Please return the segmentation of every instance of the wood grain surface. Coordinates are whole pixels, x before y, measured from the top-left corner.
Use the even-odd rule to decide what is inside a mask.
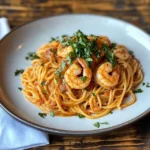
[[[0,16],[4,16],[8,18],[11,26],[12,28],[25,23],[26,22],[39,18],[48,16],[52,16],[61,14],[74,13],[84,13],[97,14],[109,16],[122,19],[134,24],[142,28],[149,33],[150,33],[150,0],[0,0]]]
[[[100,15],[111,16],[117,18],[122,19],[136,25],[144,30],[150,34],[150,0],[0,0],[0,17],[7,17],[9,21],[11,28],[14,28],[25,23],[38,18],[57,15],[63,14],[78,13],[98,14]],[[150,150],[150,114],[133,124],[123,128],[119,130],[110,132],[103,135],[91,136],[82,137],[80,136],[72,137],[74,136],[60,136],[50,135],[50,144],[46,146],[34,148],[29,150],[51,150],[78,149],[97,150],[95,149],[106,150]]]
[[[110,132],[103,135],[92,136],[88,136],[84,137],[80,136],[72,137],[74,136],[58,136],[50,135],[50,144],[46,146],[30,149],[31,150],[57,150],[71,150],[69,149],[76,150],[80,150],[84,149],[91,150],[99,150],[97,149],[104,150],[150,150],[150,114],[145,117],[137,122],[129,126],[123,128],[119,130]]]

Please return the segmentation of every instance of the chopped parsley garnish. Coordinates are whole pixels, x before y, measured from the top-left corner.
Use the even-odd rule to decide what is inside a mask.
[[[59,76],[60,76],[61,72],[62,71],[58,68],[57,67],[55,74]]]
[[[43,118],[44,118],[48,115],[45,113],[40,113],[39,111],[38,115]]]
[[[61,74],[62,70],[58,68],[57,67],[55,74],[56,75],[60,78],[63,79],[65,77]]]
[[[115,48],[117,44],[115,43],[111,43],[110,48],[113,49]]]
[[[110,123],[106,122],[101,123],[99,124],[104,124],[108,125]]]
[[[55,116],[54,112],[50,112],[50,116],[54,117]]]
[[[30,54],[29,52],[25,58],[28,60],[32,60],[41,58],[34,52],[30,52]]]
[[[95,127],[99,128],[100,127],[100,123],[98,122],[97,122],[93,124]]]
[[[141,89],[137,89],[132,92],[134,93],[142,93],[144,91]]]
[[[92,34],[90,35],[93,39],[94,40],[95,40],[99,37]]]
[[[96,94],[94,93],[91,94],[94,96],[96,96]]]
[[[45,86],[45,81],[42,81],[41,84],[43,86]]]
[[[100,123],[101,122],[97,122],[93,124],[95,127],[99,128],[101,123],[102,124],[108,125],[109,123],[108,122],[104,122]]]
[[[150,88],[148,87],[150,87],[150,83],[147,82],[146,87]]]
[[[91,58],[88,58],[84,59],[88,62],[90,62],[94,60]]]
[[[52,37],[49,42],[55,41],[59,41],[59,37],[53,38],[55,37]]]
[[[104,51],[106,58],[107,61],[111,63],[114,68],[117,64],[117,62],[115,58],[114,54],[110,49],[108,46],[109,45],[103,44],[102,48],[100,49]]]
[[[65,77],[62,75],[58,76],[62,79]]]
[[[112,110],[110,113],[111,114],[113,114]]]
[[[44,66],[44,63],[42,61],[41,66]]]
[[[62,70],[64,70],[66,66],[66,62],[64,61],[62,61],[62,66],[61,64]]]
[[[87,78],[87,76],[83,76],[85,77],[81,77],[79,78],[83,81],[81,82],[85,82]]]
[[[79,29],[74,35],[73,37],[67,37],[67,40],[64,40],[63,38],[62,44],[65,46],[73,46],[71,47],[75,50],[72,52],[71,52],[67,58],[67,59],[69,62],[69,64],[75,59],[79,57],[84,59],[87,63],[90,67],[91,66],[92,58],[92,53],[94,52],[96,55],[97,57],[97,53],[98,53],[99,53],[98,49],[96,42],[96,40],[94,40],[90,41],[85,34],[83,34]],[[98,57],[100,57],[100,55],[98,54]]]
[[[70,63],[71,65],[72,60],[71,62],[71,57],[68,55],[66,58],[66,59],[69,65]]]
[[[68,56],[67,55],[66,59],[69,65],[70,64],[74,61],[72,60],[75,60],[77,58],[76,55],[75,51],[71,52],[70,52]]]
[[[129,50],[129,52],[128,50],[129,54],[133,55],[133,51]]]
[[[78,117],[81,118],[85,118],[85,116],[81,114],[78,114]]]
[[[22,91],[22,88],[20,87],[17,88],[21,91]]]
[[[47,94],[47,92],[44,88],[43,93],[46,94]]]
[[[145,86],[145,84],[148,89],[150,87],[150,83],[148,81],[147,83],[143,82],[142,85]]]
[[[16,70],[14,74],[16,76],[23,73],[24,71],[24,69],[19,69],[21,70]]]
[[[68,37],[68,35],[62,35],[62,38],[64,38]]]
[[[58,84],[58,78],[55,78],[55,80]]]
[[[63,48],[61,48],[59,46],[58,51],[59,51]]]

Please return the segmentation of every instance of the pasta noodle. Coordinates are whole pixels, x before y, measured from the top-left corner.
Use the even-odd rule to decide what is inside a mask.
[[[92,119],[101,117],[109,114],[112,110],[116,108],[121,109],[129,106],[133,104],[136,100],[135,93],[134,95],[133,90],[140,84],[143,79],[143,75],[140,63],[123,45],[118,45],[111,43],[107,37],[103,36],[93,36],[95,35],[88,36],[84,35],[80,30],[74,36],[70,37],[68,36],[64,37],[62,41],[55,40],[49,43],[44,45],[38,49],[37,54],[38,58],[33,60],[31,66],[24,71],[21,77],[22,83],[24,87],[22,91],[27,99],[38,107],[44,112],[48,114],[48,113],[52,112],[56,115],[61,116],[74,116],[81,114],[86,117]],[[126,97],[128,97],[129,101],[125,101]]]

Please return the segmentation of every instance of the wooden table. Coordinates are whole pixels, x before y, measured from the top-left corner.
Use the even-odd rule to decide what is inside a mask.
[[[75,13],[84,13],[97,14],[109,16],[122,19],[136,25],[144,30],[150,34],[150,0],[54,0],[9,0],[0,0],[0,17],[4,16],[8,18],[11,28],[14,28],[27,22],[35,19],[47,16],[52,16],[60,14]],[[137,122],[129,126],[125,127],[120,130],[111,132],[104,135],[81,137],[80,136],[76,137],[71,136],[67,137],[63,136],[58,136],[50,135],[50,144],[46,146],[30,149],[41,150],[46,150],[53,149],[51,150],[76,149],[88,149],[117,150],[150,150],[150,114],[145,117]]]

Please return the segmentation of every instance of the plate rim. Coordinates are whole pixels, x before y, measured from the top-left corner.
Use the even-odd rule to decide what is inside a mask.
[[[142,118],[150,113],[150,108],[149,108],[139,115],[134,118],[127,121],[123,123],[116,125],[115,126],[102,129],[91,130],[87,131],[80,131],[64,130],[47,127],[40,125],[37,123],[32,122],[18,115],[16,114],[18,113],[13,112],[10,110],[8,108],[5,104],[0,101],[0,106],[9,114],[14,118],[18,120],[18,121],[23,123],[31,127],[33,127],[40,130],[53,134],[62,135],[73,135],[75,136],[80,135],[84,136],[89,135],[93,135],[105,133],[111,131],[115,131],[113,130],[119,129],[128,125]],[[111,19],[115,21],[121,22],[131,26],[137,29],[143,33],[149,38],[150,38],[150,36],[145,31],[138,27],[128,22],[117,18],[106,16],[99,15],[93,14],[86,14],[83,13],[79,14],[64,14],[52,16],[49,16],[36,19],[33,20],[25,23],[17,27],[16,27],[12,30],[0,40],[0,44],[11,34],[16,30],[19,29],[24,26],[35,22],[38,21],[45,19],[60,17],[67,16],[89,16],[93,17],[95,16],[103,18]],[[4,100],[1,96],[0,98]]]

